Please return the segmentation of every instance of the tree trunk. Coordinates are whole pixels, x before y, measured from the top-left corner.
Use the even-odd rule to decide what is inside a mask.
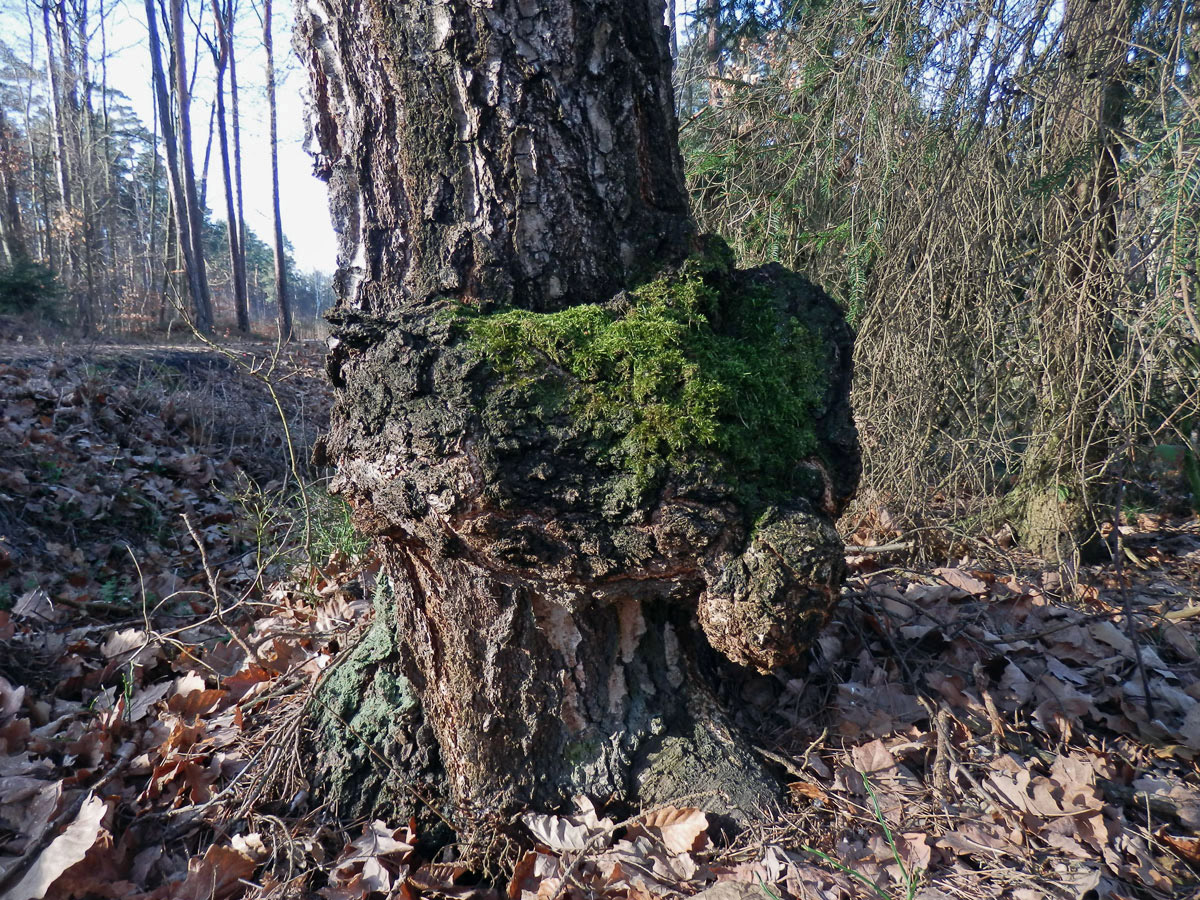
[[[72,197],[71,161],[69,157],[60,73],[56,61],[55,44],[51,22],[51,2],[46,2],[42,7],[43,28],[46,50],[47,95],[50,103],[51,123],[56,181],[58,189],[58,215],[50,218],[57,219],[57,230],[66,232],[63,236],[62,248],[69,265],[73,289],[79,273],[79,262],[75,242],[71,233],[74,214]],[[53,246],[55,228],[52,224],[47,225],[47,244]]]
[[[848,413],[849,331],[827,296],[778,267],[736,273],[716,250],[680,268],[693,238],[677,146],[663,1],[581,0],[380,3],[328,0],[303,7],[299,38],[313,87],[313,122],[341,242],[330,372],[338,393],[332,429],[318,454],[338,463],[337,489],[355,505],[358,523],[376,537],[390,585],[370,636],[328,681],[312,742],[318,787],[347,811],[358,812],[410,790],[428,799],[435,787],[470,854],[479,852],[516,807],[560,805],[578,794],[638,804],[687,799],[744,819],[776,797],[777,785],[715,699],[714,684],[747,668],[769,670],[796,659],[830,612],[843,574],[842,546],[828,519],[845,502],[857,479],[857,448]],[[500,337],[559,327],[581,339],[613,323],[632,323],[652,295],[678,313],[677,291],[709,298],[705,320],[688,317],[685,333],[719,333],[736,355],[743,340],[773,342],[797,320],[815,336],[812,424],[820,450],[784,461],[786,487],[754,498],[716,455],[682,441],[671,461],[639,458],[629,417],[658,401],[650,395],[610,409],[605,423],[588,419],[581,404],[592,383],[563,360],[516,348],[533,369],[513,377],[498,352],[480,349],[472,321]],[[629,364],[644,374],[670,361],[613,348],[596,366]],[[735,298],[745,298],[774,323],[758,332],[743,331]],[[364,742],[413,782],[379,771]],[[652,437],[651,456],[667,445]]]
[[[1101,498],[1105,487],[1103,468],[1113,440],[1105,420],[1104,399],[1111,387],[1105,373],[1113,338],[1112,297],[1121,266],[1115,256],[1118,219],[1117,186],[1133,15],[1129,0],[1070,0],[1064,18],[1063,67],[1056,91],[1047,101],[1047,174],[1074,172],[1061,192],[1061,201],[1042,241],[1048,249],[1039,317],[1042,372],[1038,392],[1038,425],[1023,459],[1021,476],[1015,493],[1020,537],[1027,549],[1054,562],[1103,557]]]
[[[92,132],[92,113],[88,83],[86,33],[87,7],[85,2],[73,5],[70,15],[75,16],[74,29],[65,3],[60,1],[55,7],[55,21],[59,34],[63,125],[75,180],[74,193],[78,200],[72,219],[70,232],[71,252],[83,277],[82,290],[78,283],[74,286],[79,329],[84,336],[89,336],[95,328],[96,308],[96,279],[93,252],[94,247],[95,209],[93,194],[94,158]],[[79,36],[78,48],[72,36],[72,30]]]
[[[16,183],[18,160],[10,139],[10,133],[4,111],[0,108],[0,240],[3,244],[6,265],[12,267],[28,261],[29,255],[23,229]]]
[[[180,230],[181,244],[184,239],[190,247],[191,262],[194,267],[194,274],[188,273],[194,291],[193,298],[196,329],[205,334],[211,332],[213,325],[213,312],[207,276],[203,238],[204,213],[199,202],[193,157],[190,106],[191,95],[187,72],[186,47],[184,36],[183,0],[169,0],[175,65],[174,69],[178,119],[179,125],[178,144],[180,153],[178,163],[182,179],[184,208],[188,227]]]
[[[175,230],[176,248],[182,257],[197,326],[203,330],[206,291],[206,279],[201,279],[203,259],[197,260],[194,252],[195,244],[191,238],[191,223],[187,211],[186,193],[181,171],[179,146],[171,114],[171,108],[162,58],[156,15],[155,0],[143,0],[147,18],[152,74],[159,125],[162,133]],[[164,275],[164,282],[170,276]],[[165,312],[159,319],[165,319]]]
[[[277,117],[272,26],[272,0],[264,0],[263,35],[266,54],[266,81],[269,116],[269,136],[272,184],[274,268],[277,306],[279,311],[279,324],[281,341],[288,342],[293,336],[292,306],[289,288],[280,205],[278,162]]]
[[[244,266],[241,262],[241,253],[237,214],[231,174],[230,154],[224,94],[224,75],[233,53],[229,24],[234,16],[232,2],[222,3],[218,0],[213,0],[212,7],[217,27],[218,47],[215,61],[217,73],[216,108],[224,192],[226,201],[227,234],[230,259],[230,269],[237,328],[242,335],[248,335],[250,330]]]
[[[705,0],[704,13],[706,34],[705,39],[705,59],[708,78],[708,101],[710,105],[718,105],[720,96],[720,79],[723,73],[723,65],[721,55],[721,0]]]
[[[239,96],[236,61],[237,57],[234,36],[237,18],[237,2],[232,0],[227,26],[227,38],[230,46],[229,61],[230,83],[230,110],[232,117],[233,139],[233,170],[234,188],[236,192],[236,224],[239,259],[237,265],[249,308],[249,290],[246,260],[246,232],[244,212]],[[235,222],[230,222],[232,228]]]

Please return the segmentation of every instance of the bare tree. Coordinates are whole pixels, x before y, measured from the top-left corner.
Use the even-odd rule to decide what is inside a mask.
[[[279,188],[276,92],[272,25],[272,0],[263,0],[263,41],[266,53],[266,81],[269,122],[269,137],[272,185],[273,236],[276,301],[278,306],[280,335],[283,341],[290,341],[293,336],[293,320],[281,216]]]
[[[188,73],[184,21],[184,0],[163,0],[169,3],[174,65],[174,79],[176,106],[179,128],[177,145],[179,151],[178,164],[182,180],[183,206],[187,229],[180,229],[181,242],[190,245],[190,258],[195,274],[189,276],[194,291],[195,326],[203,333],[211,332],[213,325],[213,314],[208,282],[203,240],[204,215],[198,197],[192,146],[191,107],[191,93]]]
[[[212,49],[216,71],[216,113],[221,159],[222,175],[226,205],[227,233],[234,304],[238,331],[247,335],[250,329],[243,253],[236,200],[234,196],[225,102],[225,72],[232,60],[233,52],[231,29],[235,11],[232,0],[211,0],[217,32],[217,44]]]
[[[0,241],[3,245],[6,263],[10,266],[15,266],[29,259],[15,182],[15,176],[18,166],[16,151],[12,143],[4,111],[0,107]]]
[[[211,328],[212,317],[203,259],[196,256],[196,243],[192,238],[192,227],[183,172],[182,157],[171,112],[171,105],[164,68],[154,0],[143,0],[147,18],[152,74],[167,171],[177,246],[183,259],[196,325],[203,331]]]
[[[47,94],[50,105],[54,167],[58,190],[58,219],[60,226],[70,224],[74,219],[74,207],[72,201],[72,163],[68,150],[66,114],[63,107],[64,97],[52,24],[52,9],[51,0],[44,0],[42,7],[43,32],[45,41]],[[79,263],[74,240],[65,240],[63,256],[69,260],[73,275],[78,275]]]
[[[233,180],[236,197],[236,220],[231,220],[230,228],[236,227],[239,252],[238,267],[240,271],[239,276],[248,300],[249,288],[246,255],[247,237],[244,213],[244,199],[242,169],[242,151],[240,121],[239,90],[237,76],[237,56],[234,39],[237,20],[237,0],[232,0],[231,13],[226,22],[226,30],[230,51],[228,60],[230,79],[230,110],[232,117],[233,155]]]

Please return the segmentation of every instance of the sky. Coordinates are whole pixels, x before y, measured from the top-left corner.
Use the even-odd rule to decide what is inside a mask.
[[[312,174],[312,159],[303,151],[303,104],[306,76],[291,48],[292,3],[276,0],[273,15],[277,84],[279,163],[281,208],[284,233],[292,245],[296,262],[301,269],[333,273],[337,246],[330,221],[325,185]],[[240,0],[237,52],[243,156],[244,210],[248,226],[269,244],[273,234],[268,119],[265,89],[265,54],[262,50],[258,0]],[[154,118],[153,93],[144,6],[141,0],[104,0],[105,10],[111,8],[108,42],[108,85],[126,94],[132,107],[147,128],[151,128]],[[207,140],[215,74],[208,47],[202,44],[192,106],[193,152],[199,178]],[[17,53],[28,46],[24,0],[0,0],[0,34]],[[216,220],[226,219],[218,140],[214,137],[209,170],[207,204]],[[203,14],[202,27],[211,32],[211,6],[205,3],[189,0],[191,15]],[[35,24],[40,25],[40,11],[33,5]],[[99,56],[99,37],[95,38],[94,56]],[[92,0],[93,16],[100,4]],[[98,66],[92,76],[99,82]]]

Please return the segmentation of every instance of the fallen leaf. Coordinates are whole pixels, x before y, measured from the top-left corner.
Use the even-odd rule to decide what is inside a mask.
[[[960,569],[952,568],[936,568],[933,573],[947,584],[961,591],[966,595],[984,596],[988,591],[988,584],[981,579]]]
[[[704,812],[696,808],[664,807],[642,815],[630,826],[629,836],[633,837],[639,832],[648,834],[657,839],[672,853],[678,855],[695,851],[701,849],[707,839],[708,819]]]
[[[100,832],[100,824],[107,810],[107,804],[101,799],[93,795],[86,799],[71,824],[43,850],[33,865],[16,885],[2,896],[0,900],[40,900],[51,886],[64,872],[83,859],[96,841]]]
[[[56,623],[59,619],[59,612],[54,606],[47,592],[39,587],[25,592],[16,602],[12,610],[13,617],[20,619],[31,619],[48,623]]]
[[[184,882],[172,895],[173,900],[226,900],[242,889],[242,879],[249,879],[257,867],[256,862],[232,847],[214,845],[209,847],[201,859],[192,859],[189,863],[189,872]]]
[[[592,839],[601,840],[606,834],[610,833],[606,827],[588,823],[580,817],[572,817],[527,813],[521,819],[539,843],[556,852],[571,851],[579,851],[589,848]]]
[[[788,786],[793,795],[805,798],[811,801],[825,801],[829,798],[824,790],[818,785],[812,783],[801,781],[797,781],[789,784]]]

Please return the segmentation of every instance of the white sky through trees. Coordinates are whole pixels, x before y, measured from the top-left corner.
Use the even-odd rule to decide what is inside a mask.
[[[278,5],[273,21],[277,50],[276,62],[281,208],[284,234],[292,246],[295,263],[300,269],[333,273],[336,263],[336,241],[329,215],[326,186],[312,174],[312,160],[303,148],[305,75],[292,50],[293,9],[288,3]],[[235,35],[242,135],[244,202],[247,225],[265,242],[270,243],[272,230],[270,163],[265,78],[265,56],[262,46],[260,0],[238,0],[238,19]],[[142,3],[135,0],[94,0],[89,11],[93,34],[89,48],[93,83],[101,84],[100,14],[107,17],[107,81],[109,89],[125,94],[131,107],[148,130],[156,130],[147,31]],[[184,0],[191,25],[189,37],[189,74],[194,76],[192,109],[193,149],[197,180],[201,179],[215,87],[215,67],[207,45],[196,40],[196,19],[205,33],[214,37],[211,8],[207,0]],[[32,65],[43,72],[45,61],[38,0],[0,0],[0,38],[18,58],[29,62],[30,42],[26,3],[34,30]],[[214,133],[207,176],[206,206],[214,220],[225,221],[225,207],[218,141]],[[681,32],[695,16],[696,0],[677,0],[676,9]],[[233,127],[226,74],[228,124]]]
[[[336,245],[328,210],[326,186],[312,174],[312,159],[303,151],[305,76],[291,49],[292,11],[290,4],[281,4],[272,16],[277,54],[276,64],[281,208],[284,234],[292,246],[295,263],[301,269],[334,272]],[[264,242],[271,243],[272,226],[270,161],[265,83],[265,56],[257,2],[239,0],[238,22],[235,34],[242,138],[244,207],[247,224]],[[147,30],[142,2],[107,0],[102,5],[108,20],[107,80],[109,89],[122,92],[146,129],[155,130],[154,110]],[[192,108],[193,148],[198,180],[201,176],[215,86],[215,67],[207,45],[200,43],[198,59],[194,27],[197,16],[205,33],[213,34],[210,3],[187,0],[187,13],[194,25],[189,36],[189,75],[195,73]],[[0,0],[0,39],[20,58],[28,59],[30,45],[24,0]],[[214,133],[208,171],[206,205],[214,220],[226,219],[218,139]],[[98,86],[101,81],[99,21],[100,3],[91,4],[93,36],[89,48],[92,64],[92,80]],[[43,72],[45,63],[40,7],[29,0],[35,31],[36,68]],[[228,72],[226,78],[228,124],[232,131],[232,111],[228,100]],[[98,89],[93,102],[99,105]]]

